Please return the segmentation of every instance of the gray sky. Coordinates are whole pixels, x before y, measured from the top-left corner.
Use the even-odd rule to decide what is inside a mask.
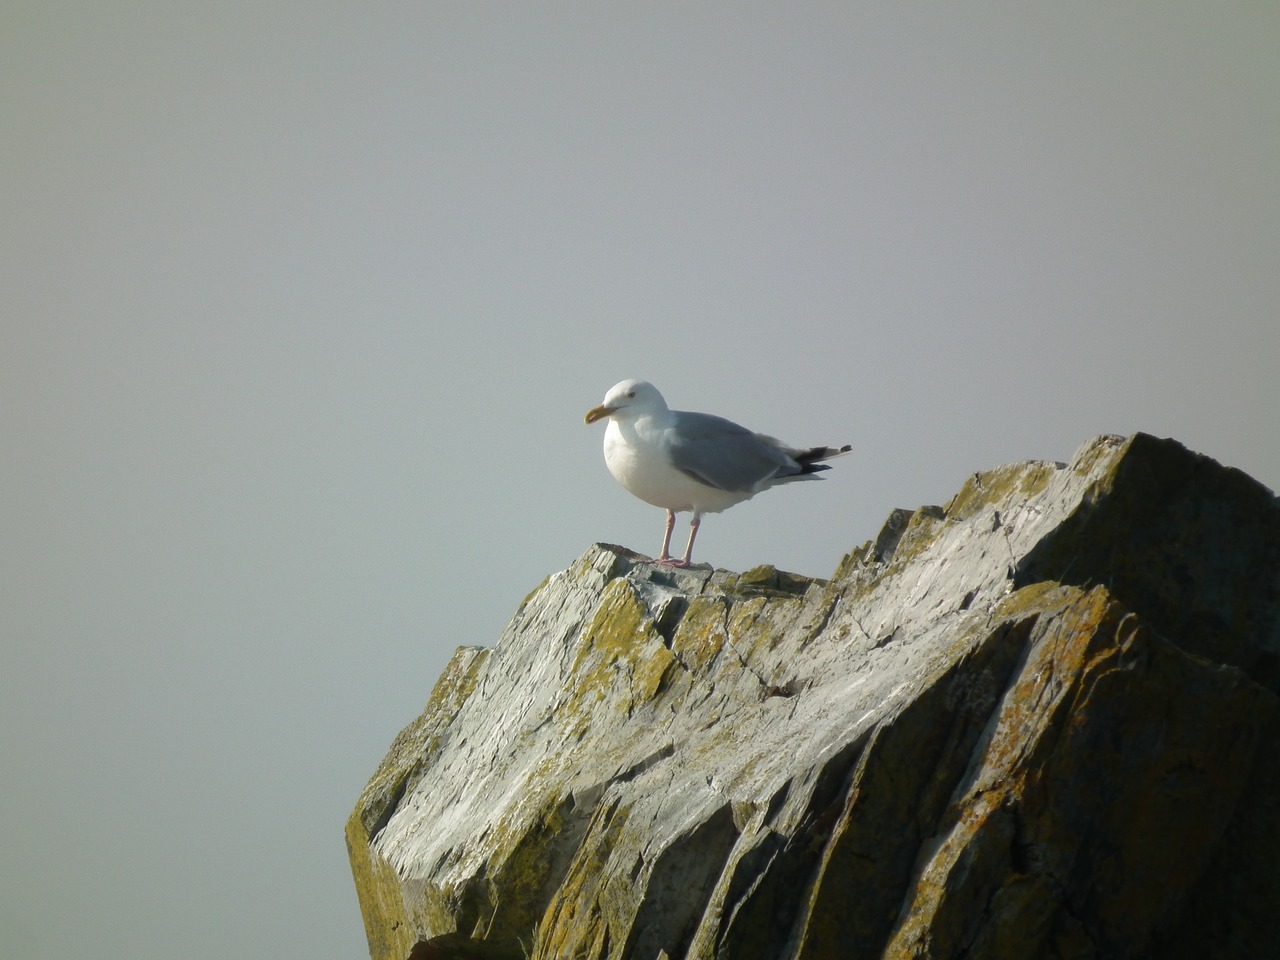
[[[782,487],[703,523],[697,558],[739,570],[764,561],[819,577],[875,532],[891,508],[945,500],[971,471],[1026,458],[1064,459],[1093,434],[1142,430],[1172,437],[1280,487],[1280,326],[1280,6],[1274,3],[844,4],[103,3],[9,0],[0,39],[0,531],[3,595],[0,611],[0,956],[130,958],[359,957],[366,951],[341,833],[345,816],[397,730],[416,715],[456,644],[490,644],[526,593],[599,539],[656,552],[664,517],[616,487],[582,414],[625,376],[653,379],[674,406],[720,413],[795,443],[852,442],[824,483]]]

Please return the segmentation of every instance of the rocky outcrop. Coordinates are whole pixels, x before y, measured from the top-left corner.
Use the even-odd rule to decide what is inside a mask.
[[[1280,743],[1280,504],[1257,482],[1170,442],[1139,435],[1091,441],[1067,464],[1028,462],[973,475],[946,507],[895,512],[877,539],[848,556],[828,582],[761,568],[745,573],[662,568],[624,549],[599,544],[527,597],[493,649],[460,648],[439,680],[423,715],[401,733],[362,795],[346,827],[353,868],[373,958],[446,958],[819,960],[823,958],[1280,957]]]

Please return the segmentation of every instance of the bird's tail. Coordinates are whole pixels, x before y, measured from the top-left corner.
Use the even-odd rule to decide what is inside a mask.
[[[848,444],[838,447],[822,446],[793,451],[790,456],[802,467],[796,476],[802,476],[830,469],[830,465],[824,462],[850,452],[853,446]]]
[[[796,466],[783,467],[768,483],[769,486],[803,480],[819,480],[824,478],[816,475],[831,468],[825,461],[842,455],[851,451],[851,444],[838,447],[822,446],[802,449],[784,448],[787,454],[794,462]]]

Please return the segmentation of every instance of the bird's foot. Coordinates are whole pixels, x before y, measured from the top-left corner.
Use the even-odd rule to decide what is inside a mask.
[[[688,560],[668,556],[657,558],[656,563],[660,565],[668,566],[682,569],[691,567],[693,564]]]

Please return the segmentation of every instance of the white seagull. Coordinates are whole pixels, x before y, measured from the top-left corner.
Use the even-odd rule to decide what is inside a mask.
[[[660,392],[651,384],[640,380],[625,380],[610,388],[600,405],[586,412],[586,424],[609,419],[603,442],[606,465],[617,481],[635,497],[668,511],[659,563],[676,567],[690,567],[693,546],[703,514],[720,512],[768,488],[793,481],[822,479],[817,473],[831,468],[824,461],[851,451],[851,446],[794,448],[718,416],[702,413],[670,410]],[[683,558],[673,558],[668,551],[677,512],[693,511],[688,542]]]

